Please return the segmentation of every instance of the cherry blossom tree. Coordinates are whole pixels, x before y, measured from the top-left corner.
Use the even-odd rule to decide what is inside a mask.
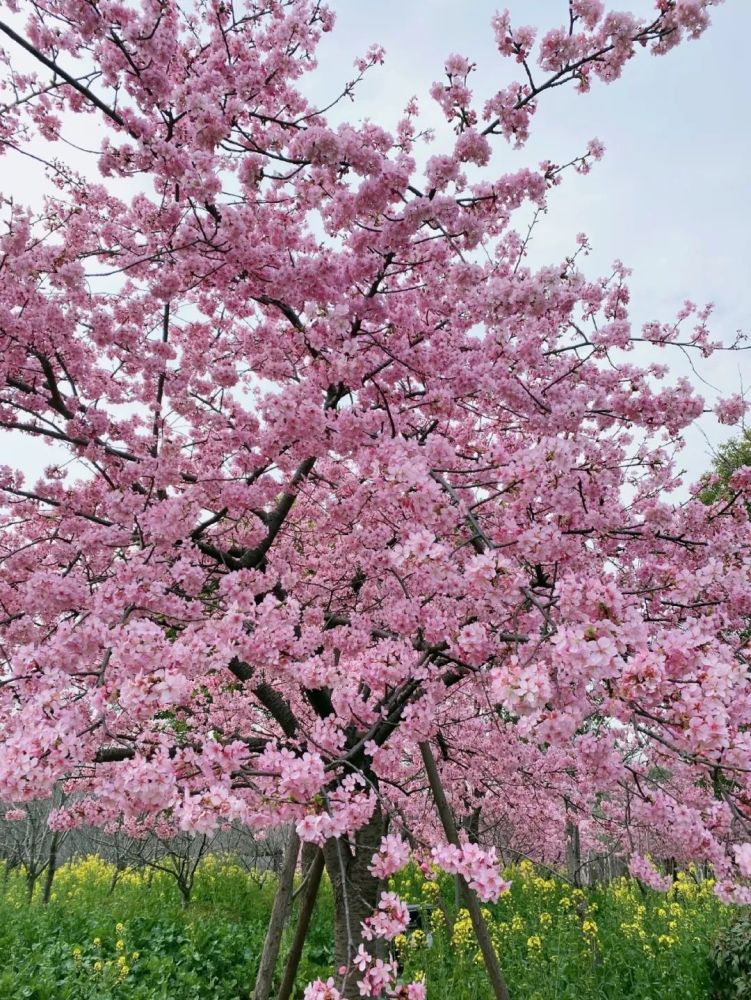
[[[41,208],[25,206],[20,192],[5,192],[0,240],[0,427],[12,449],[27,441],[49,445],[49,465],[34,482],[24,476],[24,453],[0,469],[4,514],[0,545],[0,800],[17,803],[47,796],[58,781],[72,794],[53,826],[122,824],[127,833],[208,832],[234,822],[260,832],[293,822],[300,840],[321,846],[335,895],[335,978],[309,986],[306,998],[425,997],[423,984],[398,982],[396,964],[374,946],[404,929],[407,909],[383,882],[411,858],[457,875],[498,997],[508,994],[477,905],[505,891],[492,839],[551,863],[564,860],[566,828],[576,825],[582,849],[605,844],[630,856],[633,874],[658,886],[663,878],[645,854],[711,861],[725,897],[747,900],[751,691],[743,630],[751,609],[749,530],[744,505],[677,500],[673,451],[705,405],[686,379],[670,380],[665,358],[672,344],[705,357],[720,345],[708,332],[709,311],[687,303],[674,320],[631,328],[627,270],[620,262],[603,278],[583,274],[584,235],[567,258],[533,271],[518,213],[541,208],[569,170],[586,172],[604,151],[597,139],[566,165],[552,160],[507,174],[492,168],[491,155],[504,141],[523,146],[541,99],[559,85],[580,90],[615,80],[642,49],[658,55],[705,32],[713,0],[659,0],[649,19],[606,10],[600,0],[562,2],[564,26],[538,34],[499,13],[491,24],[499,54],[517,78],[494,94],[474,97],[470,59],[452,54],[431,93],[448,122],[441,146],[430,148],[413,99],[392,133],[371,121],[336,124],[304,95],[321,33],[334,29],[334,13],[315,0],[5,0],[1,148],[5,157],[44,163],[49,183]],[[67,159],[66,128],[79,119],[91,123],[90,166],[76,171]],[[360,58],[336,105],[385,59],[376,46]],[[722,421],[739,420],[744,400],[734,397],[717,405]],[[634,343],[653,347],[653,361],[635,364]],[[732,483],[748,495],[747,468]]]

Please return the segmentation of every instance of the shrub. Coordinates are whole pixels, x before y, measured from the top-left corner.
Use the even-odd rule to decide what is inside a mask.
[[[751,1000],[751,913],[743,911],[717,933],[711,951],[710,961],[713,992],[713,1000]]]

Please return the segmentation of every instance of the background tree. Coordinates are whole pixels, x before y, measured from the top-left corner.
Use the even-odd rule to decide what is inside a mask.
[[[713,460],[712,469],[702,490],[701,496],[705,503],[716,503],[723,499],[735,502],[742,495],[738,487],[742,486],[744,470],[751,468],[751,431],[744,428],[741,435],[726,442],[719,446]],[[737,473],[742,473],[736,478],[737,486],[733,486],[733,478]]]
[[[3,821],[0,825],[0,850],[6,865],[6,874],[16,868],[24,868],[28,898],[32,899],[37,886],[42,878],[41,899],[44,904],[49,903],[56,871],[61,859],[60,854],[69,832],[50,829],[48,820],[51,809],[59,808],[66,798],[57,787],[51,799],[26,803],[24,808],[5,808]]]

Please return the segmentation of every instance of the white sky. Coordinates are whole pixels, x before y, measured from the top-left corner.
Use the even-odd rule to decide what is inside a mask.
[[[603,140],[607,153],[587,177],[566,173],[562,185],[549,196],[549,214],[537,231],[530,259],[533,264],[554,263],[572,250],[576,233],[586,231],[594,250],[581,264],[590,276],[605,274],[616,257],[633,269],[631,314],[636,326],[649,319],[671,320],[685,299],[714,303],[713,338],[731,342],[740,328],[751,335],[751,89],[746,52],[751,29],[751,1],[729,0],[712,12],[712,26],[698,42],[686,42],[663,58],[639,51],[617,82],[606,86],[596,81],[586,96],[564,87],[544,95],[533,121],[531,139],[522,151],[514,151],[499,138],[488,170],[497,173],[549,159],[563,163],[584,150],[590,137]],[[365,78],[355,103],[343,106],[342,117],[365,116],[386,125],[394,124],[409,96],[417,95],[428,124],[437,128],[436,152],[451,131],[427,93],[432,82],[442,78],[444,57],[456,51],[478,65],[473,77],[478,104],[523,72],[515,63],[498,56],[489,22],[497,9],[508,6],[514,24],[531,24],[545,30],[565,23],[567,0],[380,0],[370,3],[336,0],[337,28],[322,43],[316,91],[326,97],[341,80],[351,78],[352,59],[375,41],[386,47],[386,64]],[[706,362],[696,358],[699,373],[725,395],[751,384],[751,353],[719,353]],[[712,458],[704,433],[714,445],[738,430],[720,426],[710,414],[688,436],[688,444],[679,461],[692,481],[707,468]],[[653,0],[625,0],[607,5],[645,15],[654,10]],[[676,372],[696,378],[677,350],[657,355]],[[708,405],[717,395],[702,385]]]
[[[608,86],[595,82],[590,94],[581,96],[566,87],[544,95],[532,126],[532,138],[521,152],[511,150],[499,137],[488,171],[494,175],[545,159],[563,163],[584,150],[589,139],[596,136],[606,144],[606,157],[585,177],[567,173],[561,186],[550,194],[550,213],[537,230],[531,256],[532,264],[553,263],[572,251],[576,232],[586,231],[594,250],[582,265],[590,276],[607,273],[612,260],[620,257],[632,270],[632,317],[637,325],[649,319],[671,320],[686,297],[700,304],[714,302],[713,334],[728,343],[740,328],[751,334],[751,171],[750,86],[746,58],[747,40],[751,33],[751,1],[729,0],[713,12],[713,25],[700,41],[687,43],[660,59],[640,51],[617,82]],[[352,61],[375,41],[386,47],[386,64],[370,73],[358,91],[354,104],[345,101],[331,117],[355,120],[366,116],[388,127],[395,123],[410,96],[418,96],[426,124],[438,130],[431,152],[447,147],[451,132],[427,94],[432,81],[442,78],[444,57],[454,51],[479,64],[474,80],[478,103],[519,75],[521,68],[496,53],[489,21],[499,4],[491,0],[332,0],[338,19],[334,33],[323,38],[317,75],[302,86],[325,103],[353,74]],[[751,384],[751,351],[718,354],[708,361],[696,360],[703,377],[726,394]],[[707,468],[711,459],[709,445],[736,433],[707,416],[690,434],[681,461],[691,481]],[[507,0],[514,23],[550,28],[564,22],[567,0]],[[37,201],[39,191],[27,164],[4,158],[0,188],[20,201]],[[27,467],[32,480],[53,453],[7,438],[0,442],[0,461]],[[678,373],[690,372],[678,351],[658,355]],[[648,0],[623,0],[622,6],[641,14],[654,9]],[[716,394],[701,387],[710,405]]]

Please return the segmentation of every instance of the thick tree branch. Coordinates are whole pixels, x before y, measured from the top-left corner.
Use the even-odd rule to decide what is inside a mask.
[[[64,70],[55,62],[46,56],[4,22],[0,21],[0,30],[30,54],[38,61],[50,69],[92,104],[105,114],[108,118],[121,128],[126,128],[126,123],[120,114],[104,102],[78,80]]]

